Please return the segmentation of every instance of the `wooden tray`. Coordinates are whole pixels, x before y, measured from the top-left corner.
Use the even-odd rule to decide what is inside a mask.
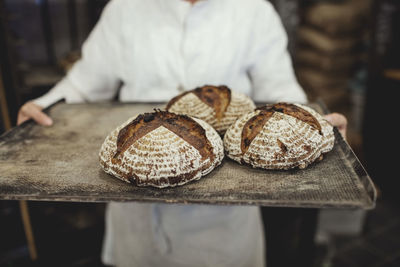
[[[174,188],[160,189],[138,187],[119,180],[103,172],[99,164],[98,155],[100,147],[108,133],[130,117],[143,112],[148,112],[165,105],[160,104],[114,103],[70,104],[59,103],[47,110],[54,121],[53,127],[41,127],[30,121],[15,128],[0,137],[0,199],[21,200],[96,202],[121,201],[141,201],[179,203],[190,203],[273,206],[328,208],[362,208],[369,209],[375,206],[376,192],[370,178],[348,145],[335,128],[336,139],[334,149],[326,155],[323,161],[313,164],[304,170],[270,171],[240,165],[226,157],[220,167],[198,181]]]

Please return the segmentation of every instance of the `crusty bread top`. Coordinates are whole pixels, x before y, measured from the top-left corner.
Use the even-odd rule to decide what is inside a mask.
[[[221,134],[224,134],[228,127],[234,123],[238,117],[254,110],[255,106],[252,100],[244,94],[235,91],[231,91],[227,86],[216,86],[206,85],[183,93],[175,97],[169,101],[166,107],[168,111],[180,114],[184,114],[204,120],[208,123]]]
[[[263,110],[268,111],[279,112],[296,118],[308,124],[315,129],[317,129],[321,135],[321,126],[319,122],[318,123],[318,119],[309,112],[297,105],[289,103],[285,103],[281,102],[281,103],[272,104],[260,107],[255,110]]]
[[[259,107],[255,109],[260,111],[259,113],[248,120],[245,124],[243,128],[241,142],[241,149],[243,154],[245,153],[253,140],[259,133],[263,128],[266,123],[271,117],[275,112],[283,113],[306,123],[316,130],[322,135],[321,126],[317,119],[309,112],[297,105],[292,104],[288,103],[277,103]],[[283,150],[283,143],[280,143]]]
[[[208,124],[200,119],[158,110],[152,113],[146,113],[130,119],[111,132],[104,141],[99,153],[100,163],[104,171],[126,182],[133,183],[139,186],[152,186],[160,188],[177,186],[199,179],[210,172],[221,163],[224,156],[223,143],[217,132]]]
[[[140,115],[130,123],[119,131],[117,142],[117,150],[113,158],[113,163],[117,163],[119,155],[123,153],[131,145],[140,138],[158,127],[163,126],[180,137],[198,150],[203,159],[210,157],[212,161],[213,154],[212,146],[206,136],[205,131],[198,123],[188,116],[176,114],[165,111],[158,110],[153,113],[145,113]]]
[[[334,144],[334,136],[332,126],[319,114],[311,108],[298,104],[282,103],[278,103],[273,105],[269,105],[258,108],[253,112],[247,114],[238,119],[227,131],[224,137],[224,145],[228,156],[233,159],[241,163],[249,164],[254,167],[259,167],[269,169],[287,169],[297,167],[304,168],[317,159],[321,159],[323,154],[331,150]]]
[[[181,98],[189,93],[193,93],[203,102],[209,106],[215,111],[217,120],[220,120],[223,116],[229,105],[231,100],[231,91],[228,87],[223,85],[219,86],[205,85],[206,86],[196,88],[192,90],[184,92],[177,96],[171,99],[168,103],[166,109],[169,110],[172,105],[181,99]]]

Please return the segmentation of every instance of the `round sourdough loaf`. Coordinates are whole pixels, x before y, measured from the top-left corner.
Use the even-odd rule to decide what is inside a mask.
[[[314,110],[304,105],[284,103],[278,103],[273,105],[269,105],[258,108],[253,112],[247,114],[238,119],[227,131],[224,137],[224,146],[228,157],[240,163],[245,163],[254,167],[258,167],[268,169],[288,169],[297,167],[304,168],[317,159],[322,159],[322,155],[333,149],[334,141],[333,127]]]
[[[234,123],[236,119],[245,114],[254,110],[255,106],[252,100],[246,95],[231,90],[226,86],[216,86],[206,85],[183,93],[170,100],[166,108],[168,111],[180,114],[185,114],[202,119],[215,128],[220,134],[224,134],[228,127]]]
[[[210,172],[221,163],[224,156],[223,143],[219,135],[212,127],[202,120],[159,110],[152,113],[144,113],[135,118],[129,120],[110,133],[106,138],[100,150],[100,163],[106,173],[113,175],[121,180],[141,186],[152,186],[160,188],[181,185],[200,178]]]

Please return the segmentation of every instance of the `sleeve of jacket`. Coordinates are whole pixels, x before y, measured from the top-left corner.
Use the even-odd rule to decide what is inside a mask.
[[[277,13],[271,4],[266,1],[257,1],[258,5],[254,12],[255,14],[253,23],[254,27],[249,38],[250,42],[249,61],[249,75],[253,84],[253,96],[254,100],[259,101],[273,102],[282,101],[302,103],[307,102],[307,98],[303,90],[298,83],[295,76],[290,56],[287,50],[287,36],[280,19]]]
[[[77,61],[65,77],[46,94],[39,98],[33,101],[44,108],[64,98],[67,103],[72,103],[88,101],[98,101],[111,99],[116,95],[120,79],[121,64],[120,53],[121,42],[122,36],[120,28],[120,22],[123,5],[120,4],[121,0],[113,0],[105,7],[100,19],[82,46],[82,55],[81,59]]]

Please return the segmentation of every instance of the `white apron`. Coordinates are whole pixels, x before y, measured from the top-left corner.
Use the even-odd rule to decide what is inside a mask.
[[[264,266],[265,250],[263,228],[259,208],[255,207],[241,207],[194,205],[187,205],[124,203],[111,203],[107,205],[106,220],[106,232],[102,258],[104,263],[119,266],[226,266],[260,267]]]

